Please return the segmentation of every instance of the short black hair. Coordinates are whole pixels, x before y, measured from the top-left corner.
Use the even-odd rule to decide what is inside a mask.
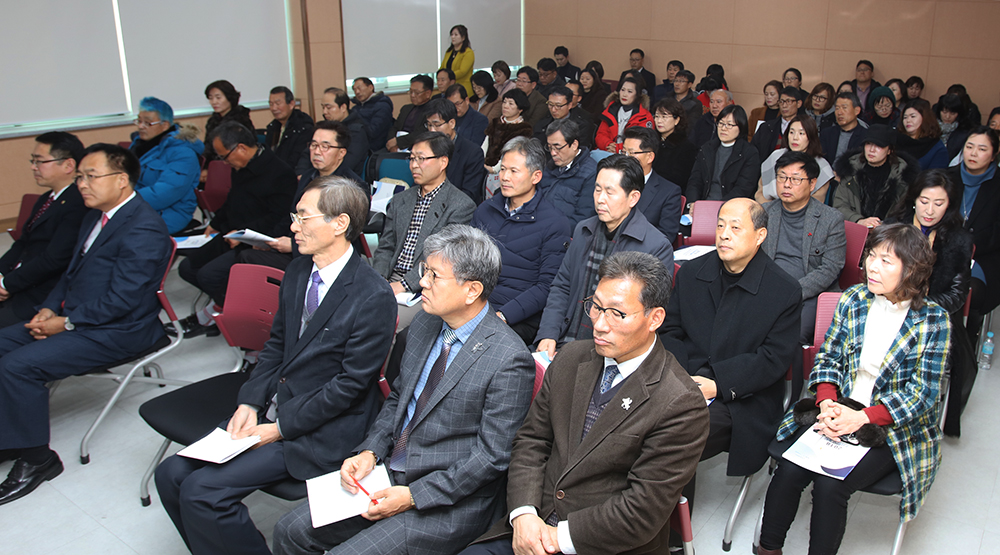
[[[360,81],[366,85],[367,86],[374,87],[374,85],[372,81],[367,77],[361,76],[363,77],[358,77],[354,79],[354,82]]]
[[[909,88],[910,86],[917,85],[922,89],[925,89],[924,82],[921,77],[915,75],[908,78],[905,82],[906,87]]]
[[[800,82],[802,80],[802,76],[801,71],[796,68],[792,67],[788,68],[788,70],[787,68],[783,74],[783,76],[789,72],[792,72]]]
[[[643,306],[647,315],[651,309],[659,307],[666,307],[671,293],[672,283],[672,268],[668,269],[657,257],[651,254],[634,251],[621,251],[613,254],[604,260],[599,267],[598,274],[600,279],[614,279],[627,280],[641,285],[639,301]]]
[[[451,158],[454,152],[454,142],[443,133],[439,132],[428,132],[421,133],[414,138],[413,143],[414,146],[421,143],[426,143],[435,156],[442,156]]]
[[[566,46],[557,46],[554,50],[554,56],[558,56],[560,55],[568,57],[569,56],[569,52]]]
[[[427,105],[424,111],[424,121],[429,120],[431,116],[438,115],[446,122],[453,120],[457,120],[457,110],[454,104],[446,98],[439,97],[430,101]]]
[[[572,145],[574,141],[579,142],[581,139],[581,134],[582,130],[580,125],[572,118],[567,117],[559,120],[555,120],[546,127],[545,132],[546,138],[557,132],[562,133],[567,145]]]
[[[456,76],[453,70],[452,70],[448,68],[441,68],[436,72],[436,76],[440,75],[440,73],[445,72],[450,80],[454,81],[456,80]]]
[[[570,89],[564,85],[557,85],[548,92],[547,99],[553,95],[563,96],[567,101],[571,101],[573,97],[573,93],[571,89]]]
[[[747,115],[743,107],[734,104],[730,104],[723,108],[720,112],[716,120],[717,122],[720,121],[730,114],[733,116],[734,120],[738,127],[739,131],[739,135],[737,139],[741,138],[746,139],[748,128],[748,120]]]
[[[324,94],[331,94],[335,97],[334,101],[338,106],[342,106],[347,105],[350,111],[350,98],[344,89],[336,87],[330,87],[324,90]]]
[[[410,81],[411,84],[420,83],[426,91],[433,90],[435,85],[433,80],[427,75],[422,74],[418,74],[411,78]]]
[[[870,60],[862,59],[857,62],[856,67],[856,68],[862,65],[867,65],[873,72],[874,70],[874,66],[873,64]]]
[[[36,143],[47,144],[50,148],[49,154],[56,158],[69,158],[74,160],[78,165],[85,149],[80,139],[71,133],[60,131],[52,131],[40,135],[35,138]]]
[[[351,136],[349,128],[342,122],[327,120],[321,120],[315,124],[314,130],[326,130],[334,132],[336,136],[337,145],[346,149],[350,147],[351,143]]]
[[[217,137],[225,149],[230,150],[234,149],[239,144],[243,144],[249,147],[257,147],[257,137],[252,131],[242,124],[236,121],[225,121],[214,129],[208,138],[210,145]]]
[[[443,94],[444,98],[449,98],[457,93],[459,94],[461,99],[464,100],[468,97],[467,91],[463,85],[457,83],[452,85],[451,85],[445,90]]]
[[[544,57],[540,59],[537,64],[537,69],[541,71],[555,71],[559,68],[555,61],[551,58]]]
[[[538,73],[535,69],[530,66],[523,66],[517,70],[517,76],[524,74],[528,77],[529,81],[533,83],[538,83]]]
[[[640,140],[640,149],[644,151],[650,151],[655,153],[658,149],[660,144],[659,134],[655,130],[641,126],[635,126],[625,129],[624,136],[624,140],[635,139]]]
[[[667,67],[672,66],[678,67],[679,70],[684,70],[684,63],[678,60],[672,60],[667,63]]]
[[[693,72],[686,70],[680,70],[675,76],[675,80],[678,78],[682,78],[686,80],[686,81],[690,83],[694,83],[695,79]]]
[[[855,108],[861,108],[861,102],[859,98],[856,93],[850,92],[841,92],[836,95],[836,99],[846,99],[850,100]]]
[[[269,95],[283,94],[285,98],[285,102],[291,104],[294,100],[294,96],[292,92],[288,87],[282,86],[276,86],[270,90]]]
[[[793,98],[797,101],[801,101],[800,93],[800,89],[791,86],[787,86],[780,90],[779,96],[784,95]]]
[[[133,188],[137,183],[141,174],[141,166],[138,157],[128,149],[115,144],[101,143],[95,143],[84,150],[81,156],[81,160],[90,154],[99,153],[105,153],[109,168],[116,172],[124,172],[128,177],[129,181]]]
[[[643,58],[645,57],[644,51],[639,48],[635,48],[630,51],[630,54],[637,53]]]
[[[524,92],[517,88],[513,88],[502,95],[502,99],[509,99],[513,100],[518,109],[523,112],[530,108],[530,102]]]
[[[509,66],[506,62],[502,60],[498,60],[492,64],[491,69],[494,72],[498,71],[504,73],[509,80],[511,75],[511,71]]]
[[[819,165],[815,158],[803,152],[789,150],[777,159],[775,166],[775,171],[788,166],[801,163],[806,174],[810,180],[818,178],[820,171]]]
[[[597,171],[598,175],[603,170],[614,170],[619,172],[623,175],[619,184],[626,194],[636,191],[642,193],[645,182],[645,177],[640,163],[634,158],[621,154],[613,154],[604,158],[598,162]]]

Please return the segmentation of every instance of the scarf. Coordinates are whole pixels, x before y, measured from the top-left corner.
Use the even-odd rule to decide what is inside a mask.
[[[951,134],[957,129],[958,125],[958,121],[953,122],[949,124],[944,123],[940,120],[938,120],[939,126],[941,130],[941,140],[946,146]]]
[[[963,197],[961,212],[964,220],[967,220],[975,203],[980,187],[984,182],[992,179],[996,173],[997,165],[991,162],[983,174],[975,175],[969,173],[964,163],[959,165],[964,186]]]

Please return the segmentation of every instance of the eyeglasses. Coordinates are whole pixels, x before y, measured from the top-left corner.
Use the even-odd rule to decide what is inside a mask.
[[[417,96],[426,93],[426,92],[430,92],[430,90],[422,90],[418,91],[411,89],[407,93],[411,96]]]
[[[31,158],[29,161],[30,165],[34,167],[40,167],[45,164],[53,162],[57,162],[67,160],[67,156],[62,158],[58,158],[46,160],[42,160],[34,158]]]
[[[630,316],[643,311],[641,310],[628,314],[618,309],[602,307],[594,302],[592,295],[583,301],[583,308],[590,318],[595,324],[600,315],[604,315],[607,323],[612,326],[621,323]]]
[[[566,143],[561,145],[555,144],[547,144],[547,148],[548,148],[550,152],[559,152],[568,146],[570,146]]]
[[[435,130],[443,128],[447,123],[443,121],[428,121],[424,123],[425,128],[429,130]]]
[[[416,163],[418,166],[423,164],[427,160],[440,158],[443,156],[411,156],[407,159],[411,164]]]
[[[721,121],[717,123],[717,125],[720,130],[728,130],[733,128],[738,127],[738,125],[734,123],[723,122]]]
[[[140,128],[144,128],[154,126],[165,122],[161,121],[163,120],[152,122],[145,122],[137,118],[133,122],[136,126]]]
[[[346,147],[339,146],[335,145],[325,142],[317,142],[313,141],[308,144],[308,148],[311,150],[318,150],[319,152],[324,154],[328,152],[332,149],[346,149]]]
[[[429,284],[433,285],[438,279],[444,280],[451,279],[458,279],[454,276],[443,276],[439,274],[432,269],[428,267],[424,261],[418,263],[418,274],[421,279],[426,278]]]
[[[820,100],[822,102],[826,102],[824,101],[828,100],[828,96],[822,95],[815,95],[812,97],[816,100]]]
[[[119,171],[101,175],[94,175],[84,174],[80,173],[76,175],[77,180],[84,183],[90,183],[97,179],[115,175],[126,173]]]
[[[779,104],[783,106],[795,104],[798,101],[791,99],[786,99],[788,98],[784,99],[779,99]]]
[[[776,183],[781,184],[787,182],[791,182],[793,185],[798,186],[805,182],[810,178],[806,177],[796,177],[779,174],[776,177]]]
[[[628,156],[633,157],[635,157],[641,154],[647,153],[651,153],[654,151],[642,150],[634,150],[624,149],[622,152]]]
[[[551,101],[547,101],[546,104],[547,106],[557,108],[561,108],[566,106],[570,103],[565,103],[559,104]]]
[[[297,225],[302,226],[306,220],[310,219],[324,216],[324,214],[320,214],[305,216],[301,216],[296,213],[290,213],[291,221]]]
[[[240,145],[239,144],[231,150],[221,158],[221,161],[228,163],[228,158],[238,149]]]
[[[672,114],[663,114],[662,113],[654,115],[654,120],[658,120],[665,121],[669,119],[673,119],[677,117]]]
[[[529,78],[523,78],[518,77],[515,81],[516,83],[523,84],[528,84],[532,82]]]

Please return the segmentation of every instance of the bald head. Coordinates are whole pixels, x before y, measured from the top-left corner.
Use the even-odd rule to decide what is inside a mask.
[[[728,272],[735,274],[741,274],[756,254],[767,235],[767,214],[761,205],[752,199],[736,198],[725,203],[720,209],[716,237],[716,246],[719,257]]]

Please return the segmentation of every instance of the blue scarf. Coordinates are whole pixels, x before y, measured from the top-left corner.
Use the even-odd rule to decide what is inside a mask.
[[[964,189],[961,213],[964,219],[968,219],[982,183],[993,178],[997,168],[996,164],[990,163],[986,171],[979,175],[973,175],[969,173],[963,161],[960,165],[960,168]]]

